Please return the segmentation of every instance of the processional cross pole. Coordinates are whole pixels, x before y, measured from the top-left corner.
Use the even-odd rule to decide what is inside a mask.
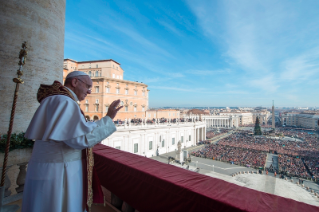
[[[13,82],[16,83],[16,87],[15,89],[12,107],[10,119],[9,128],[7,134],[7,139],[6,143],[5,154],[3,164],[2,174],[1,178],[1,182],[0,186],[3,187],[4,187],[6,171],[7,171],[7,164],[9,151],[11,135],[12,131],[14,118],[19,88],[19,84],[23,84],[25,82],[20,78],[23,74],[22,69],[25,64],[27,53],[26,48],[27,50],[27,44],[28,43],[24,42],[22,44],[22,49],[20,50],[19,57],[19,61],[18,66],[19,64],[19,70],[18,68],[17,73],[18,77],[13,79]]]

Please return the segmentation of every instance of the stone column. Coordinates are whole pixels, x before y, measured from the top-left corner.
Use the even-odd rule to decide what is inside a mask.
[[[204,129],[206,128],[202,127],[202,140],[206,140],[205,134],[204,130],[205,131]]]
[[[2,0],[0,10],[0,53],[1,81],[0,90],[1,96],[0,107],[1,115],[0,120],[1,124],[0,129],[0,134],[6,134],[8,129],[15,85],[11,80],[17,76],[16,71],[18,68],[18,57],[22,42],[27,41],[27,47],[28,54],[26,62],[23,68],[23,77],[24,83],[20,86],[13,128],[13,132],[20,132],[26,130],[36,109],[39,105],[36,98],[37,91],[40,84],[52,84],[56,79],[62,83],[63,72],[64,42],[65,8],[65,0],[44,0],[40,1],[26,0],[22,0],[8,1]]]

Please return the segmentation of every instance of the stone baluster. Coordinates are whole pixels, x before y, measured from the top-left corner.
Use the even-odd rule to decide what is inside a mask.
[[[25,181],[26,175],[26,168],[28,163],[26,162],[24,163],[17,164],[19,167],[20,171],[18,175],[18,177],[16,183],[19,186],[16,189],[17,194],[18,193],[23,192],[24,188]]]
[[[129,123],[128,122],[129,129],[131,126],[131,119],[128,119]]]

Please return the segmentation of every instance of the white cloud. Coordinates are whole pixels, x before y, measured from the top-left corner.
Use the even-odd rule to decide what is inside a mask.
[[[161,86],[152,86],[149,88],[153,89],[168,90],[178,91],[189,92],[200,92],[206,90],[203,88],[183,88],[177,87]]]
[[[282,63],[283,71],[281,75],[282,80],[295,81],[298,83],[302,83],[304,81],[310,81],[311,79],[318,78],[319,70],[319,48],[314,49],[308,52],[289,59],[288,59]]]
[[[231,73],[231,70],[229,69],[225,69],[221,70],[191,70],[187,71],[187,73],[197,75],[203,76],[207,76],[219,74],[227,74]]]
[[[181,32],[173,25],[161,20],[157,20],[158,23],[163,26],[168,30],[172,32],[178,36],[181,36]]]

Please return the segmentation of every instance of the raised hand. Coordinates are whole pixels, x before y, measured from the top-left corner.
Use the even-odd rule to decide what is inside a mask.
[[[108,116],[113,120],[115,117],[118,111],[124,107],[122,106],[118,107],[120,103],[120,99],[113,101],[109,107],[106,116]]]

